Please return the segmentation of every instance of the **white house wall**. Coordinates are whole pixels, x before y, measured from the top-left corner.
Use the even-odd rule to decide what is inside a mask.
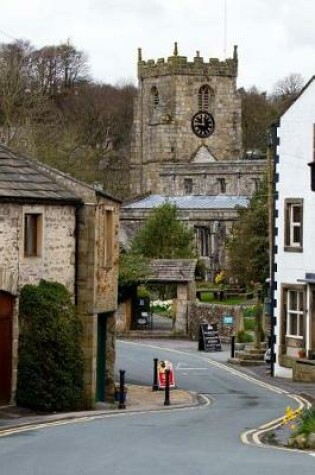
[[[307,272],[315,273],[315,248],[314,244],[315,228],[315,196],[310,187],[310,168],[307,164],[313,160],[313,125],[315,121],[315,82],[313,81],[296,101],[281,118],[278,130],[279,143],[277,153],[279,162],[276,166],[276,176],[279,176],[279,182],[276,178],[276,189],[278,196],[276,203],[276,228],[278,232],[275,241],[277,252],[275,256],[276,269],[275,280],[277,287],[275,294],[277,305],[275,309],[276,325],[275,331],[276,339],[276,355],[278,355],[279,345],[279,325],[281,309],[281,284],[299,284],[298,279],[304,279]],[[303,252],[284,252],[284,203],[287,198],[303,198]],[[292,370],[280,366],[277,359],[275,366],[275,376],[286,377],[291,377]]]

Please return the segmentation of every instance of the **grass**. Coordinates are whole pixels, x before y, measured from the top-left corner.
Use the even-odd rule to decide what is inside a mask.
[[[222,300],[215,299],[212,292],[205,292],[201,294],[201,301],[206,303],[210,303],[228,305],[236,305],[241,304],[245,302],[245,299],[242,297],[227,297],[226,299]]]

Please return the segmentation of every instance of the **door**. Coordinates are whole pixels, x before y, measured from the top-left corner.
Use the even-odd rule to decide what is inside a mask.
[[[105,401],[106,391],[106,347],[107,325],[107,315],[103,313],[98,315],[97,336],[97,366],[96,393],[97,401]]]
[[[11,393],[12,363],[12,330],[13,308],[13,304],[14,300],[12,295],[6,292],[0,291],[0,404],[7,403],[10,401]]]

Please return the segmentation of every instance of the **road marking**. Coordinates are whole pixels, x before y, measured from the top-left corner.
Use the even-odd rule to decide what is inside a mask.
[[[175,366],[175,370],[180,371],[200,371],[198,370],[205,371],[209,371],[209,368],[199,367],[189,367],[184,364],[186,363],[180,363],[180,362]]]
[[[133,416],[139,414],[164,413],[170,411],[175,411],[200,410],[210,405],[212,401],[211,397],[208,397],[202,394],[197,395],[203,400],[203,404],[192,406],[177,407],[172,405],[167,408],[140,410],[141,411],[133,410],[126,410],[126,412],[116,411],[112,413],[104,413],[88,416],[77,417],[69,419],[48,422],[40,424],[38,423],[34,424],[30,424],[23,426],[5,429],[0,430],[0,438],[17,434],[59,426],[88,422],[109,418]]]

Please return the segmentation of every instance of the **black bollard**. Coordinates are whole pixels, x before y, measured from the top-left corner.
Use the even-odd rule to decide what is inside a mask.
[[[119,396],[119,400],[118,409],[124,409],[126,408],[125,399],[125,370],[119,370],[120,376]]]
[[[234,358],[235,354],[235,336],[234,334],[231,338],[231,358]]]
[[[171,370],[167,369],[165,371],[165,397],[164,404],[165,406],[169,406],[170,404],[170,371]]]
[[[159,389],[158,384],[158,358],[154,358],[153,361],[153,380],[152,391],[156,391]]]

